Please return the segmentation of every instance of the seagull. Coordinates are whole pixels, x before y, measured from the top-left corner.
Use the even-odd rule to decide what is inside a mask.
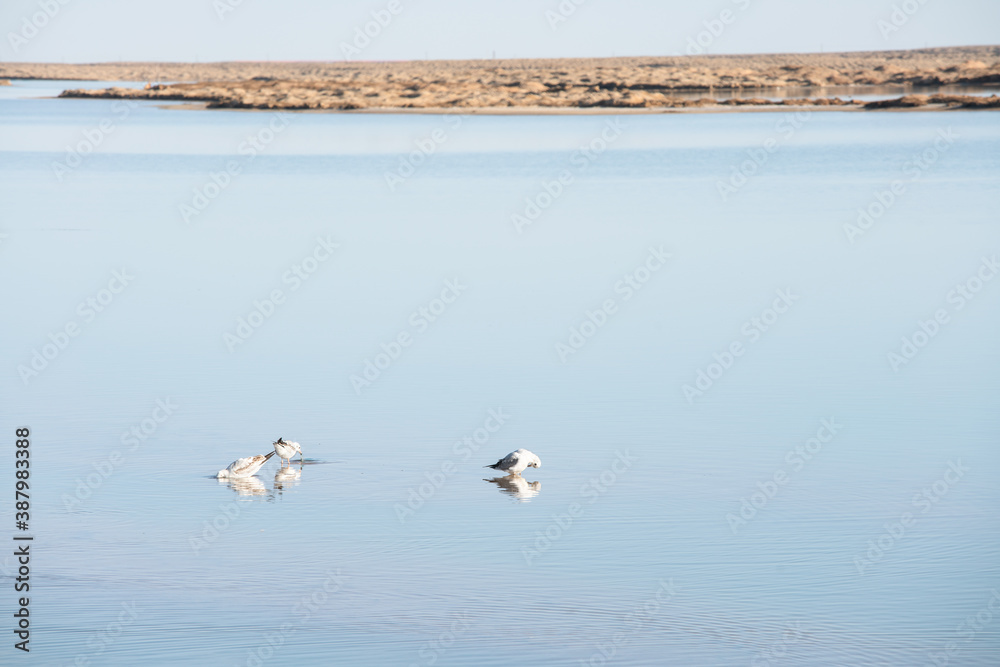
[[[519,474],[528,467],[540,468],[540,460],[536,454],[524,449],[518,449],[493,464],[484,467],[490,468],[511,474]]]
[[[283,461],[287,460],[290,465],[290,460],[293,455],[298,453],[300,458],[300,464],[303,460],[303,457],[301,447],[298,442],[284,441],[280,436],[277,441],[273,443],[274,448],[280,459]]]
[[[253,476],[275,452],[271,452],[265,455],[259,455],[237,459],[226,468],[218,472],[217,478],[247,478]]]

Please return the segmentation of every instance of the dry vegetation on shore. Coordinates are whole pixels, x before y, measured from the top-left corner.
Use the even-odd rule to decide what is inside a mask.
[[[87,65],[0,64],[0,78],[25,78],[154,81],[149,89],[71,90],[62,94],[71,97],[102,97],[192,101],[222,108],[312,110],[352,110],[489,109],[517,111],[604,108],[662,109],[711,106],[736,107],[771,105],[775,102],[747,95],[772,90],[793,90],[802,97],[786,100],[782,104],[882,108],[934,105],[946,108],[1000,108],[1000,99],[955,95],[919,95],[921,86],[1000,85],[1000,46],[987,46],[856,53],[573,59],[315,63],[311,62],[149,63],[114,63]],[[905,86],[913,94],[867,106],[842,100],[823,91],[830,86],[887,86]]]

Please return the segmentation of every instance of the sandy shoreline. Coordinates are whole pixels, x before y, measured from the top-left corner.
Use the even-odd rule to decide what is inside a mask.
[[[412,108],[390,107],[369,107],[357,109],[278,109],[266,107],[219,107],[203,101],[165,102],[158,106],[166,110],[202,110],[218,108],[249,113],[268,112],[321,113],[372,114],[465,115],[509,116],[604,115],[610,114],[621,115],[681,114],[700,113],[744,113],[786,111],[824,111],[857,112],[881,109],[899,112],[912,111],[945,111],[961,109],[1000,109],[1000,96],[986,97],[962,97],[962,102],[945,102],[934,100],[927,96],[927,100],[910,104],[912,96],[876,102],[846,102],[841,105],[823,105],[771,102],[739,105],[714,104],[702,106],[672,107],[550,107],[428,107]],[[77,97],[72,94],[63,97]]]
[[[311,62],[147,63],[113,63],[78,65],[0,63],[0,78],[149,81],[149,89],[66,90],[62,96],[200,102],[210,108],[314,111],[480,111],[515,113],[619,112],[628,109],[652,112],[675,110],[737,110],[758,107],[787,107],[879,109],[932,108],[937,109],[1000,108],[1000,97],[965,96],[963,89],[972,86],[1000,86],[1000,45],[880,52],[584,59],[371,62],[315,63]],[[904,92],[897,98],[866,104],[830,95],[832,88],[850,87],[853,95],[878,86],[891,86]],[[955,94],[920,95],[920,91],[944,86]],[[776,101],[763,96],[777,91],[790,97]]]

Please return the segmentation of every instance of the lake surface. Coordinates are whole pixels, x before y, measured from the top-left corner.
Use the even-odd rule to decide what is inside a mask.
[[[0,90],[0,271],[4,305],[2,397],[8,463],[14,460],[15,427],[31,428],[31,559],[31,655],[2,646],[3,663],[70,664],[366,665],[649,664],[718,665],[996,665],[1000,659],[1000,447],[1000,279],[993,279],[1000,246],[1000,125],[992,112],[787,112],[541,117],[273,113],[183,110],[105,100],[43,99],[79,82],[18,82]],[[253,481],[230,485],[212,477],[235,458],[267,452],[279,436],[302,443],[307,463],[282,471],[273,457]],[[481,467],[520,447],[538,453],[543,466],[506,481]],[[3,608],[14,613],[15,558],[5,555]],[[4,530],[14,534],[15,509],[0,505]]]

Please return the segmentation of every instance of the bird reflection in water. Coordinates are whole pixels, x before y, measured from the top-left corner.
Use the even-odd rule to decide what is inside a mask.
[[[265,496],[269,493],[263,481],[256,477],[250,477],[241,478],[225,478],[219,479],[219,483],[229,487],[241,497]]]
[[[280,468],[276,471],[274,479],[274,490],[277,494],[281,494],[285,489],[290,488],[299,484],[302,472],[302,465],[296,467],[288,466]]]
[[[502,477],[498,477],[483,480],[497,485],[502,493],[510,495],[520,502],[525,502],[536,496],[540,493],[541,485],[540,481],[529,482],[518,474],[513,474]]]
[[[219,484],[230,488],[243,500],[263,500],[272,503],[285,492],[298,485],[302,479],[302,467],[306,461],[299,460],[297,465],[290,465],[278,468],[274,474],[274,483],[270,488],[256,475],[243,476],[239,477],[228,475],[229,469],[220,471]],[[265,456],[253,457],[236,461],[233,465],[245,461],[255,462],[250,459],[261,459],[261,463],[275,455],[273,451]]]

